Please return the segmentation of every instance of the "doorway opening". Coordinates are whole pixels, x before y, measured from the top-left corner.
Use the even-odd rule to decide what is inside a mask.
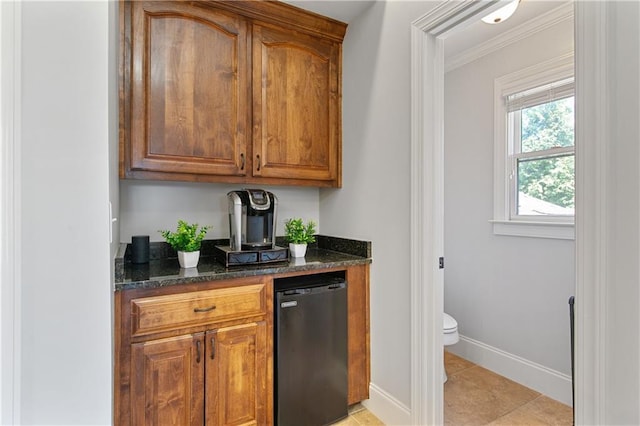
[[[571,422],[571,383],[570,326],[567,301],[575,292],[575,243],[573,237],[573,148],[574,144],[573,95],[574,58],[573,51],[573,6],[569,3],[548,2],[536,3],[524,2],[507,22],[491,26],[479,20],[445,38],[444,217],[444,311],[457,321],[461,341],[446,347],[445,361],[455,354],[474,365],[470,369],[456,370],[444,389],[444,419],[446,423],[490,422],[505,414],[500,406],[516,415],[530,415],[529,407],[541,407],[559,417],[548,420],[555,422]],[[476,385],[485,390],[474,398],[458,393],[459,389]],[[491,377],[504,385],[487,387],[482,384]],[[501,391],[512,386],[523,391]],[[552,158],[545,149],[553,146]]]
[[[500,2],[461,2],[445,1],[412,24],[412,70],[411,221],[412,232],[411,251],[412,349],[411,415],[413,424],[443,424],[443,391],[441,382],[443,365],[442,326],[442,315],[444,303],[443,272],[438,266],[438,259],[443,256],[443,178],[444,134],[444,38],[500,6]],[[603,395],[581,391],[593,387],[597,389],[602,379],[598,374],[603,361],[595,349],[603,346],[603,336],[594,332],[604,320],[604,306],[598,300],[598,274],[589,275],[597,267],[607,268],[598,259],[598,249],[593,242],[601,217],[595,213],[582,215],[583,222],[576,224],[576,251],[576,401],[576,422],[596,423],[603,403]],[[599,48],[606,39],[606,13],[599,17],[602,5],[578,2],[573,5],[581,14],[576,13],[576,55],[583,55],[576,62],[576,107],[579,111],[576,118],[577,147],[575,163],[587,165],[601,161],[594,154],[597,149],[597,135],[607,123],[605,118],[598,117],[597,106],[589,105],[589,101],[602,101],[593,87],[606,83],[606,73],[599,61],[606,63],[606,51]],[[586,188],[587,178],[578,171],[576,178],[576,211],[580,214],[596,208],[605,189],[599,186]],[[589,196],[587,190],[595,191],[596,196]],[[587,128],[594,127],[596,132],[586,132]]]

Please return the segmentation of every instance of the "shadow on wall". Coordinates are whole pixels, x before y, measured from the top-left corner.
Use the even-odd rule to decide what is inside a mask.
[[[129,243],[132,235],[149,235],[151,241],[164,241],[157,231],[161,229],[172,229],[179,218],[191,223],[198,223],[202,225],[209,225],[214,228],[206,235],[208,239],[229,237],[228,206],[227,193],[247,186],[240,185],[182,182],[131,180],[120,180],[120,242]],[[286,218],[295,216],[313,220],[319,223],[318,230],[322,227],[319,217],[319,188],[274,186],[260,186],[260,188],[273,192],[278,198],[277,226],[276,235],[284,235],[284,222]]]

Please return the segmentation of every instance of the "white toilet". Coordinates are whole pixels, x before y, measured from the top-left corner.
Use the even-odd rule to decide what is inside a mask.
[[[443,313],[443,345],[446,346],[452,345],[458,342],[459,340],[458,325],[456,320],[452,317],[446,313]],[[443,383],[447,382],[447,377],[444,365],[443,366]]]

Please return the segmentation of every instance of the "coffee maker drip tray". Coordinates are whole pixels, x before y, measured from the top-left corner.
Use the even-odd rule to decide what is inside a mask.
[[[233,251],[230,246],[215,246],[214,252],[216,259],[227,267],[232,266],[254,264],[258,264],[288,261],[288,248],[276,246],[274,248],[264,249],[254,249],[238,251]]]

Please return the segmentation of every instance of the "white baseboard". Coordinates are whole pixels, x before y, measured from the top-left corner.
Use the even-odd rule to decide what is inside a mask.
[[[549,397],[570,406],[572,405],[571,377],[567,375],[506,352],[470,338],[461,335],[459,343],[447,347],[448,351],[518,383],[528,387]]]
[[[372,413],[382,421],[386,425],[411,425],[411,410],[406,406],[386,392],[371,382],[370,389],[370,399],[363,401],[362,404]]]

